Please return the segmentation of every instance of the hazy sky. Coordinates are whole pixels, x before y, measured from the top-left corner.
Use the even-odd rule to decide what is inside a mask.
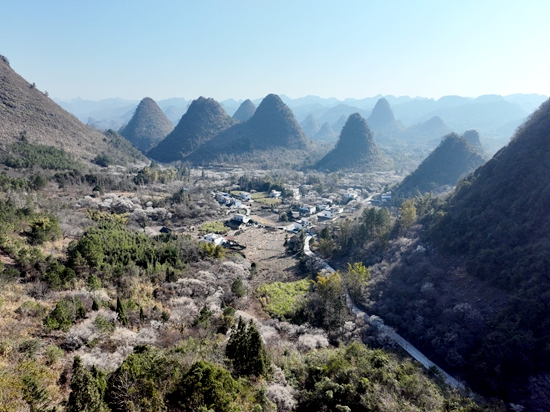
[[[111,97],[138,99],[148,96],[158,100],[170,97],[193,99],[201,95],[222,100],[228,98],[242,99],[262,97],[269,93],[285,94],[293,98],[312,94],[324,97],[359,98],[384,94],[438,97],[452,94],[475,97],[484,94],[536,93],[550,95],[550,0],[375,0],[341,1],[199,0],[192,1],[174,0],[0,0],[0,53],[6,56],[18,73],[51,95],[65,99],[76,97],[95,100]]]

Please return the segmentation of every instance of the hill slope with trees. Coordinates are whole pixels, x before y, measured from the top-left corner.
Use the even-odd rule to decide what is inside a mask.
[[[235,125],[219,134],[184,159],[196,163],[207,162],[227,159],[230,155],[234,158],[244,154],[260,151],[301,151],[306,150],[309,146],[309,140],[298,124],[292,112],[276,94],[270,94],[264,98],[253,115],[248,121]]]
[[[373,313],[379,314],[417,347],[449,371],[466,379],[473,389],[485,395],[497,395],[508,402],[519,403],[533,410],[547,410],[550,387],[550,352],[547,345],[550,340],[550,206],[550,101],[546,101],[519,129],[508,145],[502,149],[489,161],[461,181],[450,197],[445,201],[427,196],[417,199],[413,205],[424,229],[417,238],[413,230],[387,253],[382,263],[371,266],[374,281],[365,302]]]
[[[388,161],[384,158],[373,139],[371,130],[363,118],[358,112],[349,116],[347,121],[343,128],[335,147],[323,158],[315,165],[316,169],[333,171],[340,170],[360,170],[364,171],[381,170],[388,167]]]
[[[190,154],[202,145],[223,131],[234,125],[236,121],[227,115],[221,105],[212,98],[204,98],[202,96],[192,102],[189,108],[173,131],[155,147],[146,154],[150,157],[161,162],[169,162],[179,160]]]
[[[123,136],[141,151],[146,152],[156,145],[170,133],[174,129],[173,125],[153,99],[146,97],[140,102],[128,124],[121,128],[120,133]]]
[[[138,155],[139,159],[134,158],[135,153],[126,153],[113,147],[102,133],[83,124],[75,117],[66,111],[48,97],[47,92],[40,91],[34,83],[30,83],[16,73],[10,66],[7,58],[0,56],[0,142],[6,149],[9,144],[21,140],[23,135],[26,143],[57,147],[79,159],[90,161],[102,153],[108,153],[114,162],[122,163],[128,160],[145,160],[142,156]]]
[[[455,185],[461,177],[463,177],[472,172],[480,166],[485,163],[485,159],[465,138],[453,133],[444,137],[439,145],[418,167],[415,171],[410,174],[399,184],[392,191],[394,199],[408,198],[429,192],[437,192],[440,188],[445,187],[449,188]]]

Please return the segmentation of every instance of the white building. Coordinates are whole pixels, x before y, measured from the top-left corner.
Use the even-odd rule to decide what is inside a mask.
[[[225,240],[222,235],[213,233],[209,233],[204,236],[204,240],[208,242],[214,243],[216,245],[221,245],[223,244]]]
[[[300,208],[300,213],[306,215],[310,215],[315,213],[316,212],[316,208],[317,207],[306,204],[302,204]]]
[[[250,216],[238,213],[237,213],[233,215],[233,220],[238,221],[236,222],[248,223],[250,220]]]
[[[239,195],[242,200],[246,201],[251,200],[251,194],[247,192],[240,192]]]
[[[270,194],[270,198],[279,199],[281,196],[282,191],[281,193],[281,191],[271,190]]]

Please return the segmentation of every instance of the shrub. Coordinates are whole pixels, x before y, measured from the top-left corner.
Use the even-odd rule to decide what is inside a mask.
[[[60,330],[67,332],[77,320],[84,318],[86,315],[86,310],[81,300],[77,297],[66,297],[58,302],[53,310],[44,320],[45,327],[50,330]]]

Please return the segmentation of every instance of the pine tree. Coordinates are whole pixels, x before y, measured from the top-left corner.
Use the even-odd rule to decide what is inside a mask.
[[[105,374],[94,367],[91,371],[82,365],[81,357],[75,356],[73,363],[73,373],[70,384],[71,392],[68,402],[67,408],[67,412],[106,412],[108,409],[103,400],[107,384]]]
[[[251,375],[258,376],[267,374],[269,370],[269,359],[263,342],[261,336],[252,320],[247,324],[241,316],[237,325],[232,328],[232,332],[226,348],[226,356],[233,362],[233,366],[236,374],[242,376]]]
[[[116,312],[118,314],[118,318],[122,325],[125,326],[128,324],[128,321],[126,316],[124,307],[119,297],[117,297],[117,301]]]

